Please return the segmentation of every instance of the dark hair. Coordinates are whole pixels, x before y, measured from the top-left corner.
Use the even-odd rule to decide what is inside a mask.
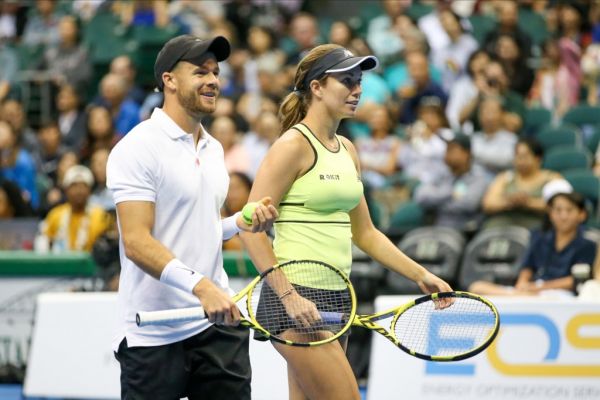
[[[0,189],[5,192],[9,203],[12,208],[14,213],[13,217],[17,218],[22,217],[28,217],[33,215],[33,211],[30,205],[24,199],[18,186],[14,182],[6,180],[0,180]]]
[[[57,121],[53,119],[43,119],[41,123],[40,122],[39,131],[40,131],[44,129],[55,128],[61,130]]]
[[[549,206],[553,206],[553,204],[556,198],[562,197],[566,199],[570,202],[575,206],[581,210],[586,210],[586,205],[585,198],[580,194],[576,192],[569,193],[558,193],[552,196],[547,202]]]
[[[336,23],[341,24],[344,26],[347,31],[348,32],[350,41],[356,38],[357,37],[356,33],[352,27],[348,22],[341,19],[340,19],[333,21],[330,27],[330,32],[331,30],[331,26]]]
[[[255,25],[250,28],[252,28],[257,29],[261,31],[266,34],[269,39],[270,42],[269,49],[273,49],[276,46],[277,42],[277,37],[273,29],[265,25]],[[251,50],[249,44],[247,49]]]
[[[481,55],[487,55],[489,59],[490,57],[489,53],[485,50],[481,49],[479,49],[470,54],[467,63],[467,72],[470,77],[471,77],[475,76],[473,75],[472,64],[476,58],[477,58]]]
[[[529,150],[537,157],[541,159],[543,159],[544,153],[544,149],[542,145],[535,138],[531,137],[526,137],[524,138],[520,138],[517,143],[516,145],[523,144],[528,147]]]
[[[558,193],[552,196],[547,202],[548,207],[553,207],[554,201],[558,198],[564,198],[581,211],[586,211],[586,220],[589,213],[588,208],[588,203],[584,197],[580,194],[576,192],[572,192],[570,193]],[[549,217],[549,213],[547,212],[544,217],[542,225],[542,230],[548,231],[554,228],[551,222]]]
[[[252,187],[253,183],[252,179],[246,174],[241,172],[232,172],[231,174],[230,172],[230,177],[236,176],[237,177],[241,180],[248,189],[250,191]]]
[[[454,18],[456,23],[459,25],[461,33],[465,33],[466,31],[465,27],[463,25],[463,19],[455,12],[451,9],[449,8],[447,8],[440,12],[440,14],[444,13],[448,13]]]

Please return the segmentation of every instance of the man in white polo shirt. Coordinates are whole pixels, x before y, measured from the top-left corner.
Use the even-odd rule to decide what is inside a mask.
[[[120,248],[122,269],[119,290],[119,312],[120,330],[113,346],[121,366],[122,399],[178,399],[186,396],[190,399],[250,399],[250,366],[248,354],[248,330],[238,327],[239,311],[231,299],[227,276],[222,267],[221,242],[240,231],[263,231],[271,227],[278,213],[266,197],[256,210],[252,227],[246,226],[238,215],[221,220],[220,209],[226,197],[229,181],[221,145],[205,131],[200,122],[201,117],[214,111],[219,89],[219,61],[226,60],[231,50],[228,42],[223,36],[204,41],[186,34],[170,40],[157,55],[154,71],[159,89],[164,91],[164,107],[153,111],[151,118],[134,127],[117,145],[110,154],[107,169],[107,185],[112,192],[116,204],[121,238]],[[208,320],[160,326],[136,327],[135,312],[198,306],[200,302],[207,313]]]

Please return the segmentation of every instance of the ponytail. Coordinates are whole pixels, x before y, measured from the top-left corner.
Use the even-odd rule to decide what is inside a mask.
[[[305,99],[304,94],[294,91],[285,97],[279,109],[279,116],[282,126],[282,133],[285,132],[298,123],[306,116],[307,110],[306,100]]]

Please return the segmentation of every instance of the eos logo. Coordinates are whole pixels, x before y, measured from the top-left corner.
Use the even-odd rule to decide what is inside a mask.
[[[600,327],[600,314],[596,313],[576,315],[568,320],[563,333],[558,325],[545,315],[534,313],[523,314],[503,313],[501,317],[502,328],[499,335],[487,350],[488,362],[495,370],[504,375],[513,376],[530,377],[534,376],[541,377],[600,377],[600,364],[590,359],[589,363],[582,365],[569,363],[560,357],[561,347],[570,347],[579,351],[600,349],[600,337],[594,334],[593,327]],[[498,348],[503,332],[511,328],[511,326],[533,326],[541,335],[529,340],[543,341],[547,347],[543,359],[524,363],[513,362],[505,359]],[[426,373],[430,375],[475,375],[475,364],[466,362],[453,364],[428,362],[426,366]],[[435,333],[428,339],[440,347],[456,347],[456,341],[452,338],[444,338]],[[509,347],[504,346],[504,352],[510,351]],[[525,341],[522,346],[528,346]],[[468,343],[464,344],[467,349]]]

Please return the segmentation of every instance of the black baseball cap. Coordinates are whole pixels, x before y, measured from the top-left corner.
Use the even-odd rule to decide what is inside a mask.
[[[217,62],[227,59],[230,54],[231,49],[228,40],[222,36],[218,36],[211,39],[204,40],[192,35],[181,35],[169,40],[160,51],[157,56],[154,68],[154,75],[160,90],[163,90],[164,85],[162,79],[162,73],[171,71],[179,61],[187,61],[196,64],[204,62],[208,54],[212,54],[216,58]]]
[[[300,87],[297,87],[296,90],[303,90],[307,89],[311,81],[320,79],[326,74],[344,72],[352,69],[358,66],[364,71],[374,69],[379,65],[378,59],[372,55],[360,57],[354,56],[354,54],[345,48],[336,48],[326,54],[316,61],[306,75]]]

